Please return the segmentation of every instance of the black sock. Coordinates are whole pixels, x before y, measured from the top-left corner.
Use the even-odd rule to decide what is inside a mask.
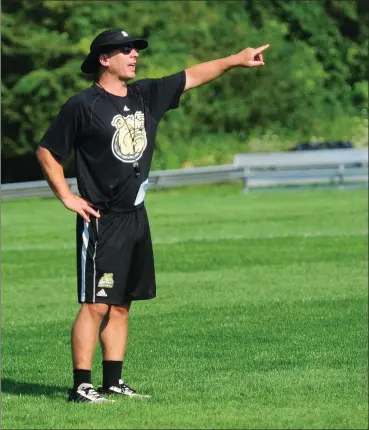
[[[122,361],[118,361],[104,360],[103,362],[102,360],[103,372],[103,389],[107,389],[111,386],[115,386],[119,385],[119,379],[121,379],[122,367],[123,363]]]
[[[87,383],[91,384],[91,370],[78,369],[74,369],[73,371],[74,383],[74,389],[77,389],[79,385],[83,383]]]

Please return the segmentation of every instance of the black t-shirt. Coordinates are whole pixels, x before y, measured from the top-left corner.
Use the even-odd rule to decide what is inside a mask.
[[[62,162],[66,160],[74,148],[75,154],[78,189],[81,195],[98,207],[113,207],[124,210],[129,210],[143,202],[148,183],[148,177],[155,145],[157,126],[165,112],[178,107],[180,98],[185,86],[185,71],[158,79],[142,79],[128,85],[127,96],[121,97],[108,93],[96,84],[72,97],[66,102],[40,142],[40,146],[47,148]],[[139,169],[133,166],[138,163]]]

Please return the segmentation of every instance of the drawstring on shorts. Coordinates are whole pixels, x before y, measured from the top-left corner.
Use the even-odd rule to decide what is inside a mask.
[[[139,208],[137,207],[135,211],[136,218],[138,223],[138,227],[140,228],[140,219]]]
[[[141,227],[140,216],[140,209],[144,207],[144,203],[143,202],[138,205],[130,209],[124,209],[107,204],[109,203],[104,203],[103,206],[97,205],[94,206],[95,209],[104,214],[112,213],[117,214],[126,214],[134,212],[138,225],[139,229]]]

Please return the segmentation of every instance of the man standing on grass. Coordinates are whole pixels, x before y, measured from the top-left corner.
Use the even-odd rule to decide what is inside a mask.
[[[139,395],[122,380],[122,366],[125,353],[128,330],[128,316],[132,301],[152,299],[156,296],[156,287],[153,254],[148,220],[144,200],[159,121],[168,110],[177,108],[182,92],[209,82],[235,67],[255,67],[264,65],[262,52],[270,45],[245,49],[237,54],[193,66],[175,74],[158,79],[143,79],[128,85],[128,81],[135,78],[139,51],[148,47],[147,40],[134,37],[119,29],[103,31],[92,42],[89,54],[81,65],[81,70],[87,74],[93,74],[95,79],[92,86],[70,98],[64,105],[40,142],[37,156],[50,187],[66,208],[76,213],[78,299],[81,307],[72,329],[71,338],[74,384],[69,393],[69,400],[77,402],[104,402],[104,394],[119,396],[135,396]],[[99,337],[103,354],[103,386],[96,390],[91,383],[91,365]],[[80,197],[72,193],[64,176],[63,164],[73,149],[75,153],[77,178]]]

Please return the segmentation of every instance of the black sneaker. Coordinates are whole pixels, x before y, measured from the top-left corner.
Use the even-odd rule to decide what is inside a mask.
[[[104,387],[99,387],[97,390],[100,394],[115,395],[127,396],[128,397],[150,398],[152,396],[148,395],[138,394],[135,390],[130,387],[121,379],[120,378],[119,383],[119,384],[115,386],[111,386],[107,389],[102,388]]]
[[[76,390],[74,389],[69,390],[68,397],[69,401],[77,402],[100,403],[104,402],[107,400],[94,389],[93,385],[88,383],[81,383]]]

